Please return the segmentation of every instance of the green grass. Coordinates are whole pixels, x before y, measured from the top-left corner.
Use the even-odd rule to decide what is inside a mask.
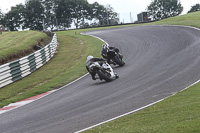
[[[33,47],[33,46],[38,44],[38,41],[42,47],[44,45],[49,43],[51,39],[51,38],[46,35],[45,33],[34,31],[21,31],[19,32],[3,32],[0,36],[0,64],[2,64],[10,60],[22,57],[33,52],[34,52]]]
[[[48,63],[44,66],[29,76],[17,82],[0,89],[0,108],[12,102],[18,101],[50,90],[58,88],[70,82],[86,73],[85,64],[86,57],[89,55],[100,56],[100,51],[102,42],[99,40],[92,37],[81,35],[79,33],[84,31],[93,30],[132,26],[139,26],[137,25],[126,25],[122,26],[115,26],[109,27],[95,28],[80,30],[76,30],[57,32],[57,36],[60,44],[59,47],[58,52],[54,58]],[[139,132],[137,133],[146,132],[150,133],[153,132],[199,132],[200,130],[199,126],[200,120],[199,110],[200,104],[199,102],[200,98],[200,84],[198,83],[192,87],[169,98],[161,102],[150,107],[130,115],[121,118],[90,130],[85,132],[93,132],[97,133],[101,132],[126,133]],[[193,13],[177,17],[175,17],[152,23],[144,24],[140,25],[167,25],[171,24],[176,25],[185,25],[192,26],[200,28],[200,12]]]
[[[166,19],[164,19],[164,20],[152,23],[150,24],[157,25],[182,25],[189,26],[198,27],[199,29],[200,25],[200,11],[192,13],[191,13],[184,15],[179,16],[177,17],[173,17]]]

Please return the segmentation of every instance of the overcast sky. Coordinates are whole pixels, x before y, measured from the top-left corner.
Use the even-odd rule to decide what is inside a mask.
[[[137,14],[138,14],[146,9],[149,4],[150,6],[150,4],[152,0],[88,0],[89,3],[93,3],[96,1],[100,4],[104,5],[108,5],[109,4],[114,8],[115,12],[119,13],[120,19],[121,22],[126,21],[124,22],[130,21],[130,15],[131,15],[134,22],[137,18]],[[4,12],[5,12],[9,11],[11,6],[15,6],[16,4],[25,3],[25,0],[0,0],[0,9]],[[191,6],[192,6],[198,3],[200,4],[200,0],[180,0],[182,5],[184,8],[183,14],[187,13],[190,10]]]

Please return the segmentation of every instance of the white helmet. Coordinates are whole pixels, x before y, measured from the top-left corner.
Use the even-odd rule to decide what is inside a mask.
[[[94,56],[89,55],[87,58],[86,62],[95,57],[92,57]]]
[[[105,47],[109,48],[109,44],[106,43],[102,45],[103,48],[107,48]]]

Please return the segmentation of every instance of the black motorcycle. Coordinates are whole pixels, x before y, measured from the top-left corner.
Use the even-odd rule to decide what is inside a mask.
[[[109,64],[113,64],[116,65],[116,64],[120,66],[126,65],[125,64],[125,63],[123,59],[123,55],[119,53],[119,49],[114,47],[109,47],[109,46],[108,44],[104,44],[102,49],[101,54],[103,57],[103,58],[107,59]]]

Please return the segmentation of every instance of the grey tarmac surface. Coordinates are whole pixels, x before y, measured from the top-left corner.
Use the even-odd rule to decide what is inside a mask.
[[[126,64],[124,67],[114,67],[114,70],[119,74],[119,79],[113,81],[108,83],[99,80],[93,81],[89,75],[72,84],[41,99],[11,111],[4,113],[0,115],[0,133],[71,133],[91,126],[131,111],[140,108],[165,97],[167,97],[183,89],[200,79],[200,72],[199,68],[200,64],[200,31],[190,28],[166,26],[141,26],[139,27],[131,27],[97,31],[86,33],[100,37],[112,46],[118,47],[124,56]]]

